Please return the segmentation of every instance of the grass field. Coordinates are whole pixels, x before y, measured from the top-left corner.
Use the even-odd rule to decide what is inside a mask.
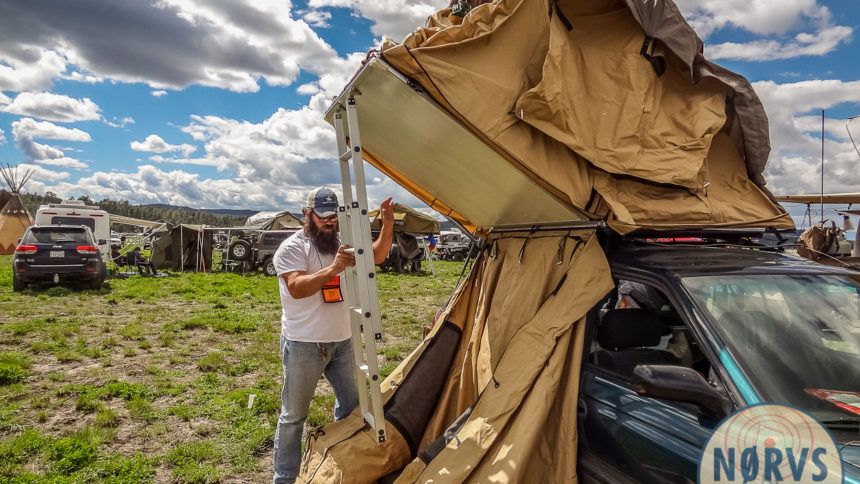
[[[31,288],[16,294],[11,288],[11,256],[0,256],[0,483],[157,482],[270,482],[272,442],[278,412],[282,373],[278,345],[280,309],[276,279],[257,274],[204,273],[174,273],[158,278],[136,276],[109,279],[100,291],[61,287]],[[454,289],[462,264],[436,261],[437,278],[425,271],[418,274],[381,273],[378,279],[384,330],[379,359],[385,376],[419,343],[423,330]],[[319,425],[331,420],[334,398],[328,386],[321,380],[307,424]],[[249,410],[249,395],[255,396]]]

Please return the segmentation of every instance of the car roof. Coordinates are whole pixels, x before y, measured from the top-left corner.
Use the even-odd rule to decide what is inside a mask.
[[[48,224],[44,225],[33,225],[27,229],[44,230],[55,229],[59,228],[68,229],[80,229],[90,231],[90,229],[88,226],[81,224]]]
[[[849,275],[858,275],[860,272],[850,269],[822,265],[809,260],[772,249],[757,247],[740,247],[736,245],[712,245],[634,241],[608,243],[607,254],[614,271],[627,268],[656,273],[673,274],[683,277],[687,276],[733,274],[766,274],[795,273]]]

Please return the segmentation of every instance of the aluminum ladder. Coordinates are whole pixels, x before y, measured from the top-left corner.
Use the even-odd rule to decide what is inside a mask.
[[[356,370],[356,380],[362,416],[374,431],[380,443],[387,438],[383,410],[377,354],[377,344],[382,337],[380,308],[368,207],[362,151],[355,98],[351,95],[347,100],[345,108],[347,127],[344,126],[344,105],[338,106],[334,116],[344,204],[338,208],[338,218],[341,243],[353,247],[356,265],[345,270],[346,286],[346,299],[349,311]]]

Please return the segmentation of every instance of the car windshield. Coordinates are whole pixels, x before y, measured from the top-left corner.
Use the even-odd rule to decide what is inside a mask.
[[[31,229],[22,240],[22,244],[44,244],[73,243],[81,245],[85,245],[92,244],[83,228],[69,227],[67,228],[57,228]]]
[[[699,301],[713,316],[726,346],[745,371],[765,401],[787,403],[806,410],[822,421],[857,420],[860,416],[860,295],[860,276],[779,274],[773,275],[713,276],[687,277],[682,280]]]

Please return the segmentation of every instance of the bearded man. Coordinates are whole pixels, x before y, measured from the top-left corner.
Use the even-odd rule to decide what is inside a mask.
[[[322,186],[310,192],[303,213],[305,217],[303,229],[284,241],[273,256],[278,277],[282,311],[280,344],[284,374],[284,383],[281,396],[282,404],[274,441],[274,483],[293,483],[300,469],[301,439],[304,425],[318,381],[323,374],[333,386],[336,400],[334,412],[336,420],[346,418],[359,403],[355,379],[354,357],[347,303],[343,300],[342,274],[346,267],[355,265],[355,257],[339,241],[337,213],[338,203],[336,193]],[[380,205],[382,229],[373,246],[375,264],[383,262],[391,247],[394,218],[391,197]]]

